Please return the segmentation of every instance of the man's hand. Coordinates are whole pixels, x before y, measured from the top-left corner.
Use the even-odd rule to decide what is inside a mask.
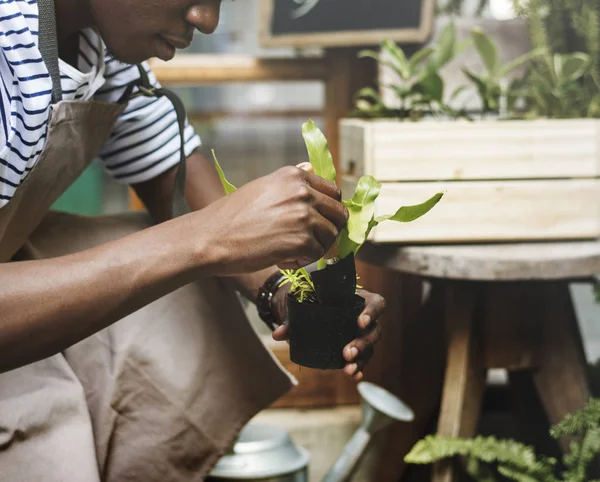
[[[378,320],[385,309],[385,299],[379,295],[371,293],[360,289],[357,293],[366,300],[365,308],[357,320],[362,336],[348,344],[344,349],[344,358],[348,362],[343,371],[355,380],[360,381],[363,377],[363,370],[373,355],[374,345],[378,342],[381,332],[381,327]],[[286,341],[288,337],[287,311],[285,299],[289,289],[287,284],[277,291],[273,299],[273,308],[278,320],[281,320],[280,325],[273,333],[273,338],[277,341]]]
[[[334,243],[340,231],[346,224],[349,212],[341,202],[341,193],[336,185],[304,170],[293,167],[285,167],[271,174],[247,183],[235,192],[212,203],[200,211],[190,214],[192,231],[196,226],[197,234],[190,230],[190,235],[202,236],[210,246],[214,257],[215,275],[224,276],[254,272],[275,265],[285,269],[296,269],[318,260]]]

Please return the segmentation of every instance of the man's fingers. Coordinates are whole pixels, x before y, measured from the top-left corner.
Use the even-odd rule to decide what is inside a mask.
[[[380,338],[381,332],[381,325],[377,322],[373,322],[369,332],[364,336],[353,341],[344,348],[344,357],[348,363],[355,362],[358,360],[368,361],[371,357],[374,350],[374,346]]]
[[[358,293],[366,299],[365,308],[359,317],[358,321],[359,327],[362,330],[367,329],[371,322],[380,318],[384,311],[385,311],[386,305],[385,299],[381,296],[377,294],[371,293],[362,290]]]
[[[320,214],[331,222],[340,230],[347,225],[349,214],[347,208],[341,203],[317,191],[313,191],[313,206]]]
[[[288,333],[289,329],[288,327],[288,323],[286,323],[278,327],[273,331],[272,336],[275,341],[284,341],[288,339]]]
[[[341,191],[338,186],[334,183],[314,174],[314,170],[311,165],[309,170],[301,168],[301,171],[305,172],[304,179],[307,183],[311,187],[320,192],[341,202]]]

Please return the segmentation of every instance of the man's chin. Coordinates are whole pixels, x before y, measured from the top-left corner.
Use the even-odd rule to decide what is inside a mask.
[[[138,53],[126,52],[128,53],[119,52],[118,50],[114,50],[107,45],[106,47],[108,55],[109,55],[118,61],[125,64],[130,64],[132,65],[141,63],[148,60],[152,57],[150,56]]]

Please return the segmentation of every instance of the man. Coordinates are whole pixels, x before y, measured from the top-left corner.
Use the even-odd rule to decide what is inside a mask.
[[[190,481],[203,479],[250,418],[286,392],[293,383],[253,333],[230,286],[259,303],[261,315],[274,329],[275,339],[286,340],[284,289],[277,289],[277,267],[294,268],[314,262],[327,251],[348,218],[337,187],[300,168],[286,168],[254,181],[225,197],[213,166],[197,150],[200,140],[184,121],[180,104],[161,90],[144,61],[155,56],[167,61],[190,43],[194,28],[207,35],[217,28],[221,0],[38,0],[1,0],[0,5],[0,287],[0,482]],[[90,218],[48,212],[51,205],[98,153],[115,179],[131,184],[149,209],[153,223],[137,215]],[[357,322],[368,334],[345,347],[346,373],[359,381],[380,332],[377,320],[384,306],[381,297],[364,292],[368,304]],[[187,211],[171,209],[185,189]]]

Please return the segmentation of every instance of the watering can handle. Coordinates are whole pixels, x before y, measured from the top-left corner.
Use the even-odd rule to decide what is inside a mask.
[[[371,436],[364,428],[359,427],[352,437],[345,446],[342,453],[334,465],[330,470],[323,480],[323,482],[343,482],[347,480],[360,459],[369,443]]]

